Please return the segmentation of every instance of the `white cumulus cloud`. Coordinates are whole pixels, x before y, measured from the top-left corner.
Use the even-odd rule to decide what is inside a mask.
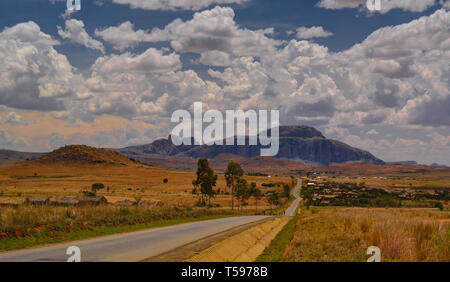
[[[302,39],[321,38],[328,37],[333,35],[333,33],[324,30],[323,27],[319,26],[309,27],[298,27],[296,36],[298,39]]]
[[[401,9],[405,11],[418,12],[422,12],[432,6],[436,4],[436,0],[381,0],[381,9],[380,13],[386,13],[393,9]],[[367,0],[321,0],[316,6],[327,9],[333,9],[333,10],[349,8],[359,8],[366,9]]]
[[[58,34],[64,39],[69,39],[71,42],[82,45],[88,48],[100,51],[100,52],[105,53],[103,44],[99,41],[92,38],[85,30],[83,21],[74,19],[70,19],[65,21],[65,27],[64,31],[59,25],[58,28]]]
[[[148,10],[199,10],[203,8],[206,8],[212,5],[235,4],[242,4],[252,0],[193,0],[195,1],[189,0],[113,0],[114,3],[121,4],[128,4],[132,8],[138,8]]]

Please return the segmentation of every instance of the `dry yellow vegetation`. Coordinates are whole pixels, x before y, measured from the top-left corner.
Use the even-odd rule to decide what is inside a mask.
[[[192,194],[192,181],[195,177],[195,173],[162,169],[141,164],[122,166],[105,166],[101,165],[85,166],[64,166],[29,163],[23,163],[15,166],[0,167],[0,203],[22,203],[26,197],[39,196],[80,196],[81,191],[90,190],[93,183],[103,183],[106,188],[99,191],[97,195],[106,197],[109,202],[113,202],[126,199],[133,200],[138,197],[142,200],[160,200],[167,206],[192,207],[199,197]],[[262,183],[276,182],[291,183],[290,177],[281,177],[247,176],[246,179],[250,182],[256,182],[263,192],[278,188],[269,188],[261,187]],[[212,204],[218,204],[222,207],[228,207],[231,203],[231,195],[218,195]],[[224,175],[219,175],[217,187],[223,191],[227,191]],[[264,207],[269,207],[262,201],[257,206]],[[163,183],[164,178],[168,178],[168,183]]]
[[[427,209],[393,209],[371,208],[312,208],[308,210],[304,210],[300,213],[293,238],[287,247],[281,259],[283,261],[367,261],[366,251],[369,246],[378,246],[381,250],[382,261],[417,262],[450,262],[450,212]]]
[[[193,256],[186,261],[190,262],[252,262],[259,256],[290,219],[289,217],[278,217],[260,224],[240,233],[226,239]]]

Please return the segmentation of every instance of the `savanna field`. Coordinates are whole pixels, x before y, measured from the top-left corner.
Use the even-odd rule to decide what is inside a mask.
[[[223,173],[219,173],[216,188],[219,192],[212,198],[210,207],[201,207],[197,205],[200,195],[193,193],[193,181],[196,176],[195,171],[185,171],[169,170],[143,164],[116,154],[99,150],[82,148],[83,155],[77,152],[78,163],[70,152],[0,168],[0,250],[5,251],[52,243],[62,242],[169,225],[232,216],[262,214],[278,214],[292,202],[293,198],[281,198],[275,202],[270,202],[269,192],[286,193],[286,185],[291,189],[296,185],[292,177],[261,174],[257,176],[244,176],[245,180],[261,190],[261,198],[247,197],[239,208],[235,198],[235,209],[231,211],[231,195]],[[450,261],[450,214],[448,201],[439,201],[422,196],[400,201],[397,207],[382,207],[314,206],[304,198],[297,215],[286,225],[260,257],[258,261],[367,261],[366,249],[370,246],[378,246],[381,251],[382,261]],[[450,181],[450,175],[446,169],[423,170],[423,168],[396,166],[367,166],[365,170],[351,166],[310,169],[310,178],[301,180],[303,185],[310,181],[320,184],[331,180],[334,184],[330,189],[344,185],[370,189],[383,189],[397,195],[403,191],[413,191],[432,195],[437,191],[447,191]],[[90,191],[93,183],[101,183],[104,187],[95,193],[106,198],[109,204],[96,206],[35,206],[24,203],[28,197],[52,197],[56,196],[79,197]],[[144,201],[161,203],[153,206],[142,207],[137,204]],[[113,203],[126,200],[133,204],[129,206],[118,206]],[[300,177],[304,172],[290,172],[292,176]],[[442,204],[440,208],[434,207],[438,201]],[[70,159],[70,165],[64,160]]]
[[[302,207],[299,211],[299,215],[290,221],[279,235],[258,259],[260,261],[305,262],[365,262],[369,256],[365,253],[369,246],[378,246],[381,251],[381,261],[386,262],[450,262],[450,212],[433,209],[377,208],[347,208],[325,207]]]
[[[128,159],[121,159],[122,165],[89,164],[71,165],[35,162],[27,162],[7,167],[0,167],[0,250],[10,250],[44,244],[61,242],[78,239],[193,221],[211,219],[229,216],[261,214],[278,208],[270,205],[263,197],[257,201],[251,197],[238,211],[236,199],[234,212],[231,208],[231,197],[223,174],[219,174],[215,189],[222,191],[212,199],[212,207],[196,207],[200,194],[193,194],[192,182],[195,177],[195,172],[188,172],[168,170],[129,161]],[[27,197],[78,197],[89,191],[93,183],[102,183],[104,188],[96,192],[97,196],[103,196],[108,200],[108,205],[92,206],[33,206],[25,203]],[[256,183],[263,193],[269,191],[283,191],[282,184],[291,184],[291,178],[285,177],[245,176],[246,181]],[[160,204],[148,207],[138,207],[137,202],[159,202]],[[126,200],[135,204],[125,207],[117,206],[113,203]],[[267,182],[278,184],[272,187],[263,186]],[[282,198],[280,205],[287,200]]]

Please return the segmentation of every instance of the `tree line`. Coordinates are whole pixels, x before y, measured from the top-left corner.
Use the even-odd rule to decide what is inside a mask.
[[[263,197],[263,193],[257,186],[255,182],[250,183],[243,178],[244,172],[239,163],[231,161],[228,164],[224,174],[227,186],[231,191],[231,202],[232,210],[235,210],[235,200],[238,205],[238,209],[242,209],[243,204],[249,199],[253,197],[255,200],[255,209],[257,210],[258,201]],[[196,173],[196,178],[191,182],[194,188],[192,192],[194,194],[200,193],[200,197],[197,203],[197,206],[211,206],[211,200],[221,193],[220,189],[215,189],[217,182],[218,176],[210,166],[209,161],[204,158],[198,160],[198,165]],[[278,193],[274,192],[267,194],[267,201],[272,205],[278,206],[281,202]]]

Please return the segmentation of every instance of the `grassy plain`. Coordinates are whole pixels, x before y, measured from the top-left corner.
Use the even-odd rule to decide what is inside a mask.
[[[0,203],[22,203],[26,197],[39,196],[80,196],[82,191],[90,191],[92,183],[103,182],[106,188],[99,191],[97,195],[106,197],[110,203],[125,199],[132,200],[139,198],[143,200],[158,200],[163,202],[165,206],[185,208],[193,206],[199,197],[192,194],[192,180],[196,177],[194,172],[173,171],[145,165],[116,167],[94,166],[84,167],[80,166],[64,167],[49,166],[43,165],[38,166],[21,164],[16,166],[0,167]],[[281,188],[267,188],[260,185],[264,183],[291,183],[290,177],[283,177],[245,176],[246,180],[250,182],[256,182],[258,187],[264,192]],[[228,207],[231,203],[231,195],[220,194],[212,202],[223,207]],[[227,191],[226,183],[223,175],[219,175],[217,186],[222,191]],[[267,204],[263,200],[257,205],[268,208]],[[164,178],[168,178],[168,183],[163,183]]]
[[[366,250],[370,246],[376,246],[380,248],[382,261],[408,262],[450,262],[450,212],[433,209],[416,209],[352,208],[311,207],[309,210],[303,208],[297,218],[295,231],[289,243],[284,242],[291,236],[292,225],[288,224],[280,234],[284,234],[278,242],[274,240],[271,245],[277,252],[269,248],[265,251],[266,255],[259,258],[260,261],[318,262],[363,262],[367,260]]]
[[[238,211],[231,212],[231,195],[219,194],[211,203],[219,205],[214,208],[194,208],[199,196],[192,194],[192,181],[195,177],[195,173],[168,170],[141,164],[123,165],[124,166],[86,165],[61,166],[53,165],[26,163],[0,168],[0,250],[9,250],[45,244],[61,242],[173,224],[231,216],[247,215],[256,213],[251,199],[248,206]],[[24,204],[26,197],[43,196],[81,196],[83,191],[90,191],[92,183],[102,183],[106,186],[96,194],[106,197],[110,203],[122,200],[161,201],[163,206],[141,207],[120,207],[112,205],[72,207],[57,207],[49,206],[35,207]],[[290,183],[290,178],[255,176],[246,177],[249,182],[256,182],[263,192],[270,190],[283,189],[276,187],[264,188],[261,183]],[[227,191],[224,175],[219,175],[217,187],[223,191]],[[263,199],[258,202],[258,212],[271,208]],[[18,204],[18,207],[9,207],[2,204]],[[164,183],[165,177],[169,182]]]

